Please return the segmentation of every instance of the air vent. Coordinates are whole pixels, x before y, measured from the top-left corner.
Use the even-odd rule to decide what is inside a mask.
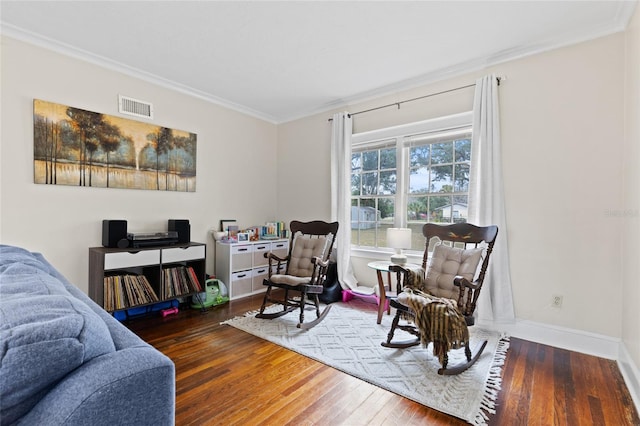
[[[120,113],[144,118],[153,119],[153,106],[151,103],[143,101],[120,95],[118,96],[119,111]]]

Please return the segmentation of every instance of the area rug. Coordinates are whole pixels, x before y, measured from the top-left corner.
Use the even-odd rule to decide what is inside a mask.
[[[426,406],[451,415],[475,425],[486,425],[490,414],[495,413],[495,401],[501,385],[501,370],[509,345],[509,339],[500,333],[484,330],[477,327],[470,327],[472,350],[478,341],[488,339],[488,344],[480,358],[471,368],[456,376],[441,376],[436,373],[440,366],[437,358],[433,357],[431,345],[426,349],[420,346],[403,349],[383,348],[380,343],[385,340],[390,327],[392,316],[384,314],[382,324],[376,324],[376,306],[356,300],[346,303],[334,303],[326,318],[314,328],[304,331],[296,327],[299,310],[272,320],[255,318],[255,312],[223,322],[234,327],[279,345]],[[450,351],[449,366],[465,360],[464,349]],[[395,335],[399,340],[411,337],[399,329]],[[308,320],[315,319],[315,312],[304,312]],[[271,306],[267,310],[274,309],[278,310],[282,307]]]

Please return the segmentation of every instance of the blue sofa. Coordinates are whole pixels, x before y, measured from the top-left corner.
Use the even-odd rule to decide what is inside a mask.
[[[175,367],[170,359],[135,335],[70,283],[38,253],[33,253],[18,247],[0,245],[0,425],[173,425],[175,421]]]

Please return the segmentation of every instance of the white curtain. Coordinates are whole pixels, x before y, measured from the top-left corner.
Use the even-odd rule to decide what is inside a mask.
[[[338,280],[344,289],[353,289],[357,287],[357,281],[354,275],[350,257],[351,235],[350,229],[351,215],[351,201],[350,186],[351,172],[351,153],[352,119],[347,112],[333,114],[332,127],[331,150],[331,221],[339,221],[339,226],[336,243]]]
[[[477,80],[476,85],[473,112],[473,131],[471,152],[472,160],[469,186],[469,222],[480,226],[497,225],[499,229],[497,238],[476,310],[479,321],[504,322],[515,322],[510,273],[502,169],[500,142],[500,131],[497,77],[492,74]]]

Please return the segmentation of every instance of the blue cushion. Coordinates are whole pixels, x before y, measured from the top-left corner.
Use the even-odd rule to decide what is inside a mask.
[[[38,259],[30,252],[22,248],[16,247],[14,246],[0,245],[0,274],[2,274],[7,267],[31,267],[46,273],[49,273],[49,268]]]
[[[6,250],[1,250],[0,255],[0,415],[3,423],[9,424],[23,416],[63,377],[92,358],[115,351],[115,346],[105,322],[84,303],[67,292],[61,282],[46,272],[46,266],[28,253],[10,253],[18,263],[11,264],[5,256]]]

